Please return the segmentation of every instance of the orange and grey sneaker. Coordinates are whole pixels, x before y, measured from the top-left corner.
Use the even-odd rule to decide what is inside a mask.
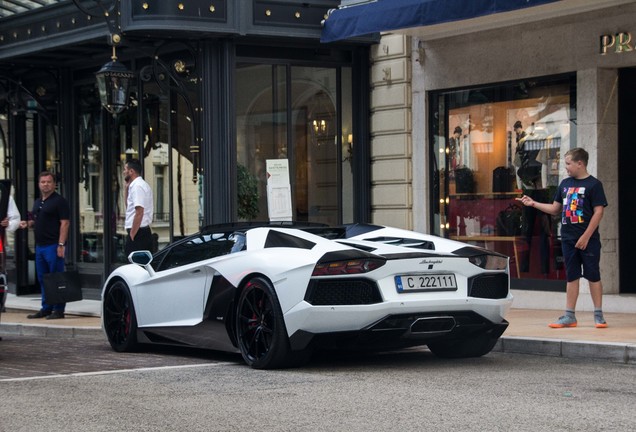
[[[602,316],[595,315],[595,327],[598,328],[607,328],[608,326],[606,322]]]
[[[577,325],[577,321],[575,317],[573,317],[566,315],[562,315],[556,322],[552,323],[549,324],[549,327],[553,328],[557,328],[576,327]]]

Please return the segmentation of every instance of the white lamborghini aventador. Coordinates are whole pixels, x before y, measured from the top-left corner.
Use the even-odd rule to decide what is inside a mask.
[[[102,293],[102,324],[111,346],[118,351],[134,350],[141,344],[167,344],[240,352],[247,364],[255,368],[276,368],[303,364],[315,349],[382,349],[426,345],[434,354],[444,357],[481,356],[490,352],[508,325],[505,317],[512,303],[509,287],[508,257],[484,249],[438,237],[405,230],[375,225],[353,224],[339,227],[294,223],[230,224],[207,227],[200,232],[173,243],[154,255],[146,251],[133,252],[129,258],[131,263],[115,270],[105,282]]]

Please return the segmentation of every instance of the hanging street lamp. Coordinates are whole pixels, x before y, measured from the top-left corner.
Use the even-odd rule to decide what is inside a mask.
[[[127,69],[126,66],[117,60],[115,44],[112,45],[113,53],[110,62],[104,64],[100,70],[96,73],[96,77],[101,105],[110,113],[115,117],[122,112],[128,107],[130,84],[135,77],[135,73]]]

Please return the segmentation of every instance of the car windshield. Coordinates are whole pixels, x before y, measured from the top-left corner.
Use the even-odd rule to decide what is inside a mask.
[[[164,253],[157,254],[153,262],[153,266],[157,272],[209,259],[228,254],[237,252],[245,248],[245,237],[244,233],[206,233],[204,234],[198,234],[187,238],[167,248]]]

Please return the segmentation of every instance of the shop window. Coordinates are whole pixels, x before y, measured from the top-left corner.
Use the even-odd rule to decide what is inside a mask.
[[[538,279],[561,281],[565,278],[564,265],[560,250],[560,219],[520,205],[515,199],[525,193],[540,202],[552,202],[559,181],[566,176],[562,158],[566,151],[575,146],[575,81],[572,76],[529,80],[508,84],[436,93],[432,98],[432,121],[431,154],[432,170],[435,174],[432,190],[433,231],[440,236],[474,243],[510,255],[511,276],[518,279]]]
[[[126,204],[124,200],[125,191],[122,170],[127,160],[138,159],[143,163],[143,177],[152,186],[155,210],[151,226],[158,250],[173,240],[198,231],[202,220],[201,207],[203,187],[192,145],[194,139],[193,114],[183,95],[162,87],[153,80],[131,87],[131,108],[112,118],[104,117],[93,83],[76,87],[78,113],[77,118],[77,137],[79,144],[79,184],[77,201],[79,206],[80,262],[121,264],[127,262],[124,247],[126,235],[125,224]],[[199,106],[195,90],[189,89],[188,97],[193,106]],[[103,237],[108,227],[110,231],[110,242]],[[53,167],[58,163],[54,158],[49,158]]]
[[[242,63],[237,66],[236,83],[241,91],[237,93],[237,156],[239,175],[238,215],[240,219],[269,220],[266,163],[272,159],[284,159],[288,161],[291,192],[292,220],[335,224],[353,221],[353,186],[352,163],[354,144],[352,132],[351,72],[349,68],[334,68]]]

